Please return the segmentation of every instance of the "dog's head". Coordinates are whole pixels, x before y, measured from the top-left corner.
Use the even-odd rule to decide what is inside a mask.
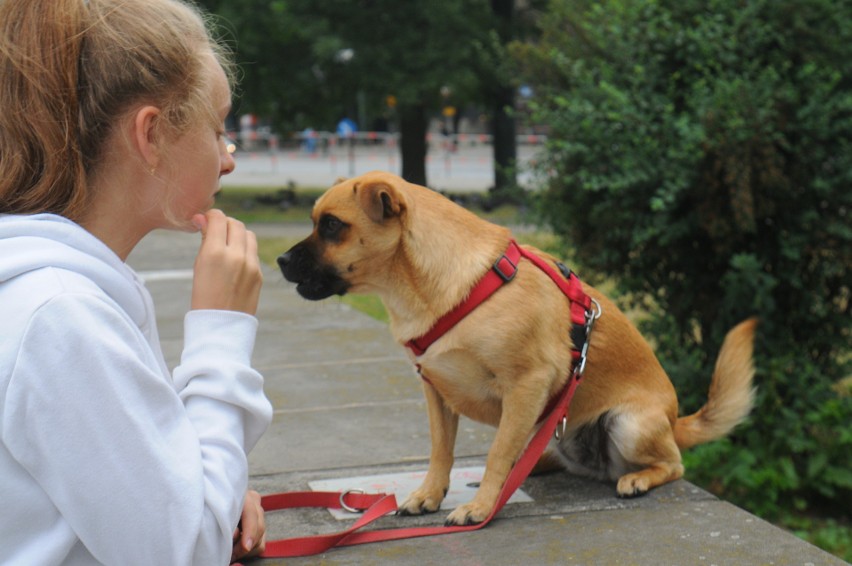
[[[308,237],[277,258],[283,277],[297,284],[297,290],[305,299],[318,300],[337,294],[368,291],[382,275],[381,271],[389,264],[388,260],[398,245],[402,232],[407,205],[403,179],[388,173],[375,172],[341,182],[331,188],[316,201],[312,214],[314,229]]]

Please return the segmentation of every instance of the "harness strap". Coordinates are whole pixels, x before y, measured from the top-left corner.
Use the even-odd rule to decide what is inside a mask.
[[[562,264],[558,264],[560,272],[539,256],[521,247],[512,238],[505,253],[495,261],[491,268],[476,285],[465,300],[452,310],[440,318],[428,332],[422,336],[408,341],[405,345],[417,356],[424,354],[429,347],[501,287],[512,280],[516,275],[521,257],[527,259],[551,278],[570,301],[571,317],[573,325],[572,336],[574,347],[572,354],[576,362],[585,341],[585,332],[586,314],[591,307],[591,298],[583,291],[581,282],[576,275]]]
[[[586,331],[585,327],[587,320],[586,316],[591,310],[593,299],[583,291],[581,280],[574,273],[561,263],[557,263],[559,272],[539,256],[523,248],[519,248],[523,257],[531,262],[550,277],[570,301],[570,313],[572,324],[571,335],[573,347],[572,352],[572,357],[575,363],[579,360],[586,341]]]
[[[415,355],[420,356],[437,340],[453,327],[498,289],[513,279],[517,271],[519,261],[523,252],[514,240],[511,240],[508,248],[504,254],[494,262],[491,268],[473,289],[465,300],[452,310],[441,317],[425,335],[408,341],[406,345]]]

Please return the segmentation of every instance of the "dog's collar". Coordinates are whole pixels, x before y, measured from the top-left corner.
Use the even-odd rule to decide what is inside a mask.
[[[420,337],[407,341],[406,346],[417,356],[424,354],[429,347],[501,287],[513,280],[518,270],[521,257],[526,258],[550,277],[570,301],[572,325],[571,335],[573,346],[572,356],[575,363],[580,360],[586,339],[586,327],[593,300],[583,291],[581,282],[575,274],[561,263],[556,263],[559,272],[539,256],[519,246],[515,240],[511,240],[505,253],[500,256],[463,302],[439,319],[427,333]]]

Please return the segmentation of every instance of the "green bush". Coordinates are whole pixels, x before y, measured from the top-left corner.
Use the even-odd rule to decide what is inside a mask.
[[[850,264],[852,260],[852,26],[852,2],[833,0],[662,0],[608,1],[550,0],[539,43],[512,46],[535,96],[534,118],[551,128],[540,171],[545,187],[539,195],[543,218],[571,243],[576,258],[589,270],[617,279],[630,303],[650,311],[644,334],[651,337],[679,392],[684,414],[697,409],[705,399],[712,365],[725,332],[738,321],[755,314],[761,318],[757,352],[759,400],[750,420],[726,440],[700,447],[687,455],[687,477],[762,515],[775,518],[808,511],[848,520],[852,502],[852,400],[834,387],[850,370]]]

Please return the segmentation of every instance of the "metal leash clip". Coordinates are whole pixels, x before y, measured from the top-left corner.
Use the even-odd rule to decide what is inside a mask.
[[[595,299],[591,299],[592,307],[585,312],[585,340],[578,360],[574,367],[571,379],[579,380],[582,376],[585,370],[588,351],[592,332],[595,322],[602,314],[602,307]],[[562,440],[565,436],[567,428],[567,415],[564,415],[554,432],[554,439],[558,441]]]
[[[591,299],[592,307],[586,311],[585,318],[585,330],[586,338],[583,345],[580,356],[573,373],[574,378],[579,379],[584,374],[587,358],[588,350],[591,338],[592,331],[596,320],[602,315],[602,307],[595,299]]]

